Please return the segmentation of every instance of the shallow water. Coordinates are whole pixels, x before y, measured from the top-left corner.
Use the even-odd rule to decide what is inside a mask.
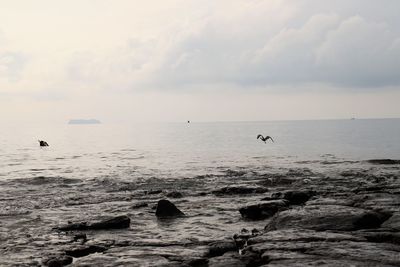
[[[11,126],[2,133],[0,161],[0,253],[2,264],[7,265],[33,264],[54,253],[58,253],[71,244],[71,236],[52,229],[67,222],[91,221],[110,216],[126,214],[132,219],[131,228],[123,230],[88,232],[89,243],[101,244],[120,243],[103,254],[94,254],[77,260],[77,264],[96,260],[114,266],[124,263],[153,266],[168,262],[168,255],[203,255],[206,242],[227,238],[242,229],[263,228],[267,221],[248,222],[241,219],[238,209],[242,206],[260,199],[260,194],[245,196],[217,196],[211,191],[226,186],[261,186],[285,188],[284,184],[273,184],[284,179],[293,179],[299,188],[315,179],[339,176],[344,170],[365,175],[398,175],[398,167],[378,167],[363,161],[372,158],[400,158],[400,120],[387,120],[312,121],[286,122],[159,124],[137,124],[129,126],[103,125],[70,125],[33,127]],[[180,191],[184,197],[172,201],[188,216],[172,221],[156,220],[152,207],[170,191]],[[275,143],[264,143],[256,139],[257,133],[265,133],[274,137]],[[36,139],[45,139],[51,147],[39,148]],[[147,202],[147,207],[133,209],[133,204]],[[155,194],[150,193],[159,189],[163,192]],[[129,244],[129,249],[124,248],[123,242]]]

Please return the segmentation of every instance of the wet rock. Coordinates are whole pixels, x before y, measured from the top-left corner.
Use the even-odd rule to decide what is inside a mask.
[[[198,258],[196,259],[191,259],[184,262],[184,264],[185,264],[192,267],[208,267],[208,259],[206,258]]]
[[[387,228],[396,231],[400,231],[400,212],[397,212],[392,216],[385,222],[383,223],[381,227],[383,228]]]
[[[183,196],[181,192],[175,191],[174,191],[167,193],[167,194],[166,196],[170,198],[182,198]]]
[[[156,212],[156,216],[159,218],[171,217],[175,217],[184,216],[184,213],[177,208],[174,204],[169,201],[164,199],[165,200],[159,200],[157,204]]]
[[[123,216],[119,216],[109,219],[98,222],[93,223],[89,225],[88,224],[88,229],[93,230],[97,230],[114,229],[118,229],[129,228],[130,224],[130,219],[128,216],[124,215]]]
[[[284,193],[283,198],[288,201],[290,205],[299,205],[303,204],[309,200],[310,198],[316,194],[314,191],[306,190],[304,191],[288,191]]]
[[[135,203],[134,206],[133,204],[131,208],[133,209],[137,209],[145,207],[149,206],[148,205],[148,203],[142,202],[137,202],[139,203]]]
[[[124,216],[119,216],[101,221],[88,224],[87,222],[73,223],[68,224],[64,226],[59,227],[56,229],[63,231],[89,230],[99,230],[116,229],[129,228],[130,224],[130,219],[128,216],[122,215]]]
[[[243,218],[249,219],[252,220],[259,220],[267,218],[272,216],[277,212],[286,209],[288,205],[288,201],[284,200],[270,200],[272,201],[268,201],[261,203],[240,208],[239,211]]]
[[[260,255],[249,251],[244,254],[245,255],[240,255],[236,252],[228,252],[224,254],[221,256],[214,257],[210,259],[209,260],[208,266],[211,267],[224,267],[228,266],[233,267],[241,267],[256,266],[260,266],[264,263],[267,263],[261,259]]]
[[[73,262],[73,258],[70,256],[65,255],[62,255],[58,256],[52,257],[43,261],[43,265],[49,267],[60,267],[68,265],[72,263]]]
[[[334,230],[349,231],[363,229],[378,228],[387,218],[387,216],[374,212],[362,209],[350,207],[333,205],[326,205],[322,206],[305,206],[307,207],[283,211],[275,215],[269,224],[264,228],[268,230],[295,228],[299,228],[316,230],[320,231],[329,230]]]
[[[262,255],[262,260],[268,260],[268,266],[319,266],[318,262],[324,266],[398,266],[400,262],[398,255],[400,251],[400,247],[392,244],[378,243],[373,243],[369,242],[363,237],[358,237],[351,234],[347,234],[328,232],[319,232],[310,230],[296,229],[281,230],[264,233],[263,235],[249,239],[248,246],[244,251],[251,251]]]
[[[230,187],[225,187],[212,191],[213,194],[218,195],[242,195],[247,194],[264,193],[268,191],[268,189],[267,188],[259,187],[247,187],[243,186],[237,187],[239,186],[228,186]]]
[[[373,164],[382,164],[387,165],[400,164],[400,160],[386,159],[370,159],[372,160],[368,160],[367,162]]]
[[[229,240],[227,241],[223,241],[217,242],[210,244],[209,250],[207,256],[209,257],[213,257],[220,256],[227,252],[232,251],[237,251],[238,249],[237,245],[236,244],[233,240]]]
[[[90,245],[92,246],[82,246],[70,249],[65,251],[66,255],[71,256],[75,258],[83,257],[88,255],[90,254],[103,252],[107,250],[107,248],[100,246],[94,245]]]
[[[150,195],[159,194],[163,192],[162,190],[152,190],[144,192],[148,195]]]

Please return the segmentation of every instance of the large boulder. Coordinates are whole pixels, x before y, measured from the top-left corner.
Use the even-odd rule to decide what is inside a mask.
[[[288,205],[288,201],[284,200],[272,200],[270,201],[265,201],[265,202],[240,208],[239,211],[243,218],[253,220],[259,220],[267,218],[272,216],[277,212],[286,209]]]
[[[49,267],[60,267],[68,265],[72,263],[73,262],[73,258],[70,256],[64,255],[61,255],[57,256],[51,257],[42,261],[43,265]]]
[[[353,231],[353,230],[377,228],[387,219],[387,216],[379,213],[358,208],[334,205],[326,205],[322,206],[307,206],[303,208],[300,208],[283,211],[275,215],[269,224],[266,225],[266,230],[270,230],[294,228],[310,229],[319,231],[330,230]]]
[[[184,213],[178,209],[175,205],[168,200],[162,199],[164,200],[159,200],[157,206],[156,211],[156,215],[158,218],[162,218],[175,217],[184,216]]]

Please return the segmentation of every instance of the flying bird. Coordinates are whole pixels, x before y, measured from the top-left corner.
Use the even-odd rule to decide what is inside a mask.
[[[38,140],[39,143],[41,147],[48,146],[49,146],[47,142],[42,140]]]
[[[259,134],[257,137],[257,139],[262,139],[260,140],[264,141],[265,144],[268,139],[269,139],[273,142],[275,141],[271,138],[273,137],[267,136],[264,137],[263,135]]]

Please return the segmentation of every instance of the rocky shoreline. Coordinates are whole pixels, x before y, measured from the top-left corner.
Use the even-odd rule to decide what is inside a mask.
[[[0,254],[1,266],[208,266],[212,267],[223,266],[400,266],[400,160],[372,160],[365,162],[338,162],[324,165],[320,168],[310,167],[311,163],[302,162],[302,167],[259,170],[228,170],[222,175],[207,175],[184,179],[146,179],[142,181],[85,180],[39,177],[1,182],[0,186],[2,190],[0,236]]]

